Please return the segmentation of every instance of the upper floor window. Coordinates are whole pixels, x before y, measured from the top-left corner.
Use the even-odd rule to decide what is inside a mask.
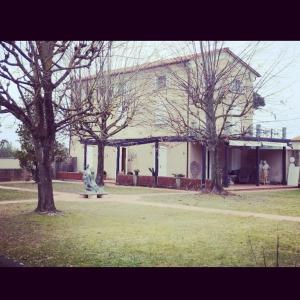
[[[236,79],[231,83],[230,90],[231,92],[238,93],[243,93],[244,88],[243,84],[241,80]]]
[[[163,76],[158,76],[156,79],[156,88],[158,89],[165,88],[166,86],[166,75],[161,75]]]

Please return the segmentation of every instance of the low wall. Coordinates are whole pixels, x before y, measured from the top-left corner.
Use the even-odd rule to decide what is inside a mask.
[[[184,178],[180,178],[180,189],[187,190],[200,190],[201,188],[201,180],[199,179],[186,178],[182,177]],[[176,178],[174,177],[160,177],[159,175],[158,180],[157,187],[162,188],[169,188],[176,189]],[[153,176],[138,176],[137,179],[137,186],[154,187],[155,185],[155,180]],[[133,186],[133,175],[118,175],[117,177],[116,184],[120,185]],[[206,180],[206,187],[207,187],[211,184],[210,180]]]
[[[56,173],[56,179],[65,180],[82,180],[82,173],[76,172],[64,172],[60,171]]]
[[[174,177],[158,177],[158,182],[157,187],[168,188],[176,188],[176,178]]]
[[[26,180],[28,176],[28,173],[25,171],[21,169],[0,169],[0,181],[11,181]]]
[[[133,184],[133,176],[131,175],[118,175],[117,178],[116,183],[120,185],[128,186],[132,186]]]
[[[180,183],[180,189],[189,190],[200,190],[201,188],[201,180],[199,179],[185,178],[181,178]]]
[[[79,172],[69,172],[57,171],[56,174],[55,179],[62,180],[78,180],[82,181],[82,178],[83,174]],[[109,179],[104,176],[104,180]]]
[[[154,187],[155,183],[155,180],[153,176],[138,176],[137,181],[137,185],[139,186],[150,187]]]

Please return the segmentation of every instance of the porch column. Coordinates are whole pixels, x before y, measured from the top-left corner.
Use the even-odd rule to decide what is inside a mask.
[[[202,189],[205,189],[206,173],[206,146],[204,145],[201,146],[202,150],[202,174],[201,183]]]
[[[155,141],[155,185],[156,187],[158,183],[158,179],[159,165],[159,142],[157,141]]]
[[[285,185],[287,184],[286,171],[286,147],[283,147],[282,152],[282,184]]]
[[[260,182],[259,174],[259,170],[260,154],[260,149],[258,145],[256,148],[256,186],[259,186]]]
[[[120,150],[120,146],[117,146],[116,162],[116,179],[117,181],[117,176],[119,173],[119,164]]]
[[[228,187],[229,186],[228,179],[228,144],[226,143],[224,143],[224,159],[223,176],[223,185],[224,187]]]
[[[87,145],[88,144],[84,143],[84,171],[86,169],[87,165]]]

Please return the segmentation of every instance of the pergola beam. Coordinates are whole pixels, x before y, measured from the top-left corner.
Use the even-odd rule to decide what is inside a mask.
[[[189,142],[198,141],[199,143],[199,138],[198,138],[194,136],[159,136],[157,137],[136,138],[120,139],[113,139],[105,140],[101,143],[106,146],[110,146],[114,147],[121,146],[126,147],[130,146],[147,144],[151,143],[160,142],[180,142],[191,141]],[[83,144],[92,145],[97,145],[98,143],[97,141],[90,139],[81,140],[82,145]]]

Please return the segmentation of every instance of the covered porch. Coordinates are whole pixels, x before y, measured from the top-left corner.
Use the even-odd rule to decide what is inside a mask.
[[[262,185],[281,185],[286,186],[287,182],[287,150],[289,147],[289,140],[285,139],[265,138],[255,138],[246,137],[248,138],[230,140],[228,143],[225,143],[222,157],[223,163],[223,185],[226,187],[237,185],[254,185],[258,186]],[[263,182],[260,170],[260,164],[265,160],[269,166],[269,170],[266,184],[263,184]]]

